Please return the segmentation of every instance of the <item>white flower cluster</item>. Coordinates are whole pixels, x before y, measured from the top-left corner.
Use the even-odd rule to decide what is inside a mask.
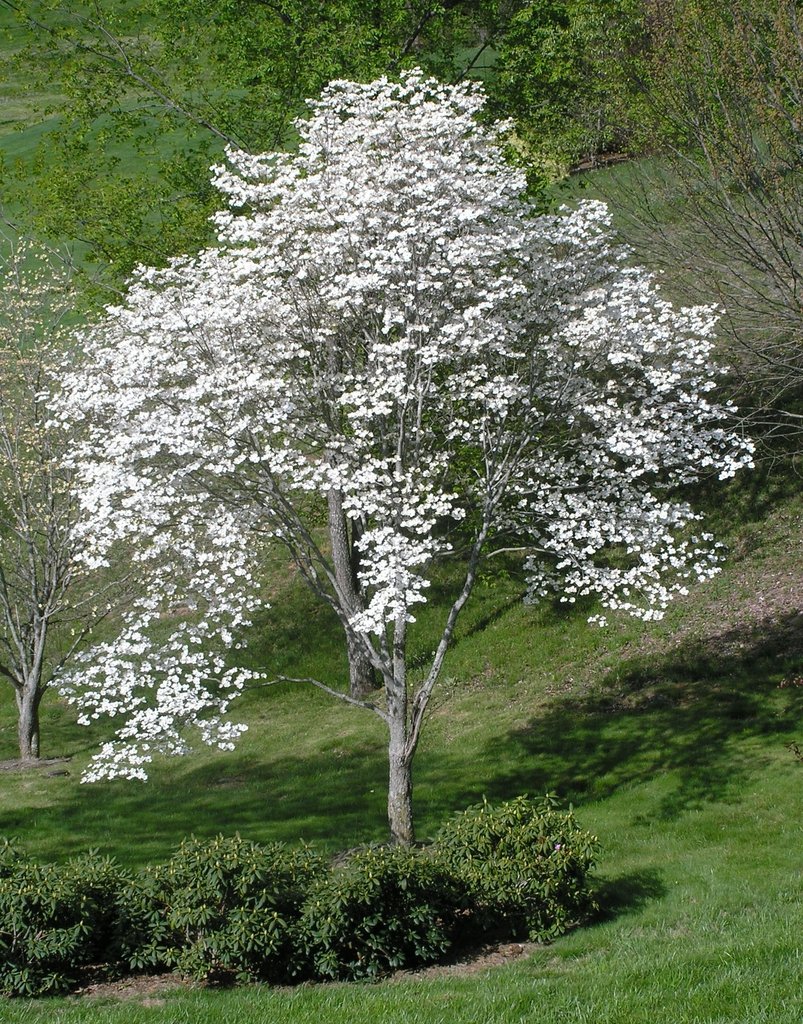
[[[644,271],[627,267],[627,254],[611,242],[608,209],[596,202],[549,217],[534,217],[523,200],[524,177],[504,162],[499,142],[507,126],[483,127],[475,120],[484,100],[477,85],[444,86],[414,71],[394,82],[332,82],[298,126],[298,151],[254,157],[233,151],[213,175],[230,208],[216,216],[219,246],[159,270],[141,269],[124,303],[83,340],[87,360],[65,381],[65,419],[86,418],[86,444],[76,453],[93,559],[102,561],[113,544],[127,544],[147,574],[149,590],[118,639],[89,655],[70,692],[90,717],[110,713],[126,720],[119,739],[99,753],[89,777],[142,774],[155,750],[180,751],[186,725],[200,724],[204,741],[228,746],[240,728],[225,725],[229,700],[249,674],[228,668],[222,650],[256,602],[255,567],[264,539],[279,538],[315,581],[327,580],[327,562],[308,519],[335,488],[348,518],[360,527],[359,573],[366,606],[350,622],[366,638],[385,638],[425,596],[431,560],[450,550],[449,530],[490,538],[511,532],[531,546],[532,597],[557,588],[567,600],[593,591],[609,606],[648,616],[659,614],[673,591],[714,571],[710,544],[676,537],[695,517],[668,490],[710,468],[727,477],[750,461],[750,446],[722,428],[722,411],[710,400],[712,310],[673,310]],[[169,630],[163,610],[186,593],[198,600],[197,618]]]

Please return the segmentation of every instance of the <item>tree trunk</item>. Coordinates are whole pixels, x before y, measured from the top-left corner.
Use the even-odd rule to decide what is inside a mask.
[[[415,840],[412,804],[412,759],[401,750],[395,749],[392,733],[389,749],[388,817],[392,842],[399,845],[412,846]]]
[[[17,692],[18,718],[18,730],[19,752],[21,760],[37,760],[40,755],[40,741],[39,708],[41,696],[37,689],[26,689]]]
[[[386,679],[387,709],[387,718],[389,730],[389,749],[388,818],[392,843],[410,847],[415,842],[412,803],[412,765],[414,746],[410,742],[408,719],[408,700],[406,670],[406,636],[407,630],[406,609],[402,608],[394,623],[392,671]]]
[[[343,608],[350,616],[364,609],[357,578],[357,566],[353,544],[349,537],[348,526],[342,505],[342,493],[332,488],[328,495],[328,523],[335,575]],[[376,673],[373,664],[357,638],[347,633],[347,650],[349,669],[349,694],[359,700],[377,688]]]
[[[352,697],[360,699],[368,695],[377,688],[376,672],[372,663],[363,650],[361,645],[353,637],[347,637],[347,651],[349,667],[349,692]]]

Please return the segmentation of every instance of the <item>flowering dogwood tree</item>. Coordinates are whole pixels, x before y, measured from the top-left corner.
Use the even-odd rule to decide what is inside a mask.
[[[522,197],[524,177],[505,162],[498,142],[507,127],[478,124],[483,98],[477,85],[445,86],[412,71],[399,82],[332,82],[297,127],[301,141],[293,154],[250,156],[235,152],[213,174],[229,205],[216,219],[220,245],[160,270],[142,269],[100,328],[84,336],[85,367],[66,379],[65,417],[86,419],[86,442],[76,451],[96,559],[102,562],[118,543],[127,545],[152,583],[117,638],[94,652],[68,686],[87,716],[122,715],[122,731],[96,757],[87,777],[141,777],[154,752],[184,750],[186,725],[197,725],[205,741],[228,747],[243,727],[229,722],[229,703],[250,677],[224,654],[259,599],[257,566],[263,545],[284,544],[308,585],[335,610],[353,654],[369,662],[382,681],[377,695],[356,695],[332,680],[307,681],[382,718],[389,732],[389,821],[395,841],[413,841],[411,766],[427,708],[461,611],[470,597],[482,558],[512,537],[525,548],[530,598],[598,594],[604,607],[657,618],[674,592],[717,571],[710,538],[693,530],[697,516],[670,490],[712,469],[724,479],[749,462],[749,447],[721,426],[724,411],[712,403],[711,308],[673,309],[644,271],[632,268],[612,240],[607,209],[592,202],[554,216],[535,216]],[[447,554],[456,529],[469,552],[430,667],[414,680],[408,675],[407,636],[434,561]],[[177,599],[191,600],[196,614],[177,623],[165,614]]]

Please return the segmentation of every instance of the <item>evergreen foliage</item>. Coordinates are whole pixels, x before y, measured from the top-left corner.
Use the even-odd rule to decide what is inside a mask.
[[[543,939],[580,920],[593,905],[586,875],[592,865],[595,840],[579,829],[571,816],[521,798],[495,809],[485,806],[480,827],[467,811],[469,828],[446,826],[437,842],[426,848],[378,847],[356,851],[330,867],[308,846],[260,845],[237,836],[185,841],[167,863],[150,867],[136,875],[122,871],[113,861],[90,852],[61,866],[33,864],[13,844],[0,845],[0,994],[35,997],[69,991],[92,971],[106,975],[172,968],[184,976],[216,983],[261,980],[287,983],[304,979],[371,979],[399,968],[436,962],[456,943],[481,940],[485,935],[519,934],[518,920]],[[496,884],[488,881],[502,870]]]

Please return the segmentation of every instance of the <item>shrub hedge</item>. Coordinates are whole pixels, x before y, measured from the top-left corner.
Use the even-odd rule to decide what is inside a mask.
[[[414,850],[397,847],[379,847],[358,852],[341,867],[334,868],[312,888],[305,904],[302,921],[302,931],[314,975],[321,978],[352,979],[373,978],[394,969],[438,961],[452,944],[460,911],[465,905],[460,881],[440,864]]]
[[[128,876],[111,859],[89,852],[60,866],[32,864],[10,843],[4,841],[0,851],[0,993],[29,996],[60,993],[71,989],[90,965],[102,965],[111,971],[122,959],[121,897],[129,882]]]
[[[430,845],[416,850],[380,846],[359,851],[330,866],[308,846],[260,845],[238,837],[186,840],[167,863],[132,874],[93,851],[59,866],[32,864],[13,843],[0,842],[0,994],[38,996],[74,989],[92,971],[108,975],[169,968],[197,979],[225,981],[375,978],[393,969],[438,961],[453,946],[491,937],[549,939],[582,919],[594,905],[588,874],[594,862],[596,839],[579,828],[571,812],[559,811],[551,798],[533,802],[523,796],[495,808],[485,802],[450,819]]]
[[[219,837],[209,840],[186,839],[168,863],[145,870],[130,888],[126,898],[130,916],[124,952],[131,968],[172,967],[194,979],[215,981],[290,980],[304,972],[299,952],[298,922],[303,902],[314,880],[327,871],[325,861],[305,844],[292,849],[279,843],[262,846],[238,837]]]

